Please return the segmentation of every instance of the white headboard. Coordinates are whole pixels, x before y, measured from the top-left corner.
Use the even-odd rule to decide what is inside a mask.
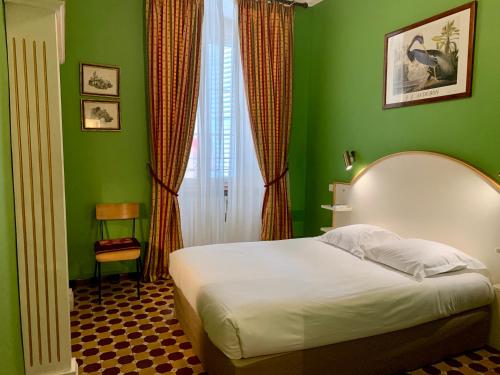
[[[500,251],[500,185],[470,165],[448,156],[436,153],[419,151],[412,151],[390,155],[378,160],[367,167],[352,180],[348,203],[352,206],[351,223],[370,223],[392,230],[405,237],[422,238],[450,244],[479,259],[488,266],[493,282],[500,282],[500,255],[496,250]]]

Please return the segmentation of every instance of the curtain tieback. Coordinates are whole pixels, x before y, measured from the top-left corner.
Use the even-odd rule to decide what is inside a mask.
[[[176,192],[165,184],[158,176],[154,170],[150,163],[148,163],[148,165],[150,173],[156,182],[169,193],[175,196],[176,197],[178,197],[178,193]]]
[[[275,184],[285,176],[288,171],[288,165],[281,174],[276,178],[263,186],[265,186],[265,188],[269,188],[271,186]]]

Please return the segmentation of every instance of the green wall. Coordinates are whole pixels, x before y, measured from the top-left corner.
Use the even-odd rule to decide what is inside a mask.
[[[93,275],[94,263],[93,243],[97,238],[97,227],[94,208],[97,202],[141,202],[142,217],[137,230],[139,239],[145,241],[147,236],[150,195],[150,184],[146,165],[149,153],[148,148],[145,49],[144,5],[142,0],[66,0],[66,60],[61,69],[62,103],[64,146],[69,265],[69,279],[87,278]],[[79,62],[116,65],[121,68],[120,93],[122,132],[81,132],[80,125]],[[130,262],[122,264],[112,264],[103,266],[103,273],[133,271],[134,264]],[[130,234],[130,223],[116,223],[111,228],[111,235]]]
[[[1,335],[0,346],[0,354],[1,372],[7,374],[24,374],[23,356],[21,337],[16,254],[15,225],[13,191],[10,134],[9,107],[8,72],[5,37],[5,30],[3,0],[0,4],[0,208],[0,295],[2,299],[0,306],[0,331]]]
[[[500,55],[495,38],[500,32],[500,26],[494,17],[500,10],[500,4],[495,0],[483,0],[479,2],[473,92],[473,98],[383,111],[381,105],[384,34],[463,3],[458,0],[435,2],[379,0],[373,2],[325,0],[318,5],[306,10],[297,7],[295,30],[293,117],[290,148],[290,185],[295,236],[313,235],[330,221],[329,213],[318,208],[321,203],[329,202],[328,183],[335,180],[349,181],[357,170],[379,157],[398,151],[416,149],[438,151],[466,160],[492,176],[497,175],[500,149],[496,144],[500,134],[495,119],[500,113],[499,97],[494,90],[500,83],[496,68]],[[69,260],[70,279],[87,278],[93,274],[92,244],[98,234],[92,207],[98,202],[140,201],[144,206],[139,236],[145,241],[148,228],[148,220],[150,184],[145,166],[148,159],[144,13],[142,0],[67,0],[66,62],[62,67],[61,78],[62,87]],[[121,99],[123,131],[119,133],[85,133],[80,131],[79,62],[87,62],[117,65],[121,66]],[[357,150],[356,170],[348,174],[343,167],[342,152],[347,149]],[[108,269],[109,273],[128,271],[127,264]],[[117,230],[123,233],[123,224]]]
[[[330,223],[331,215],[319,206],[332,200],[327,185],[332,181],[349,181],[359,169],[382,156],[403,150],[428,150],[440,152],[465,160],[498,180],[500,153],[500,96],[499,45],[500,25],[498,18],[500,3],[496,0],[480,0],[478,6],[473,87],[472,98],[386,110],[381,109],[382,98],[384,34],[465,3],[463,0],[444,0],[437,2],[410,0],[406,1],[384,0],[371,1],[361,0],[340,1],[326,0],[308,10],[297,9],[295,45],[305,51],[297,51],[295,61],[296,90],[295,97],[305,99],[294,103],[294,128],[307,128],[307,158],[305,184],[305,235],[319,234],[319,228]],[[342,154],[347,149],[356,151],[357,159],[353,173],[344,171]],[[306,153],[305,149],[295,147],[295,152]],[[308,86],[305,90],[303,80],[308,76]]]
[[[307,129],[308,117],[308,109],[309,67],[309,57],[311,44],[308,38],[300,37],[296,37],[294,45],[294,60],[295,72],[301,72],[293,75],[293,100],[292,123],[289,150],[289,183],[292,208],[293,226],[294,237],[302,237],[304,234],[304,227],[306,200],[307,143],[308,137]],[[300,12],[296,18],[295,27],[294,31],[295,35],[302,36],[308,33],[311,17],[303,17]]]

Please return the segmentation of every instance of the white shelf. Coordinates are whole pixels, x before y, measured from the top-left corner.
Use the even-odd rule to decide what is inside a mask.
[[[325,233],[329,231],[334,229],[334,227],[321,227],[320,230]]]
[[[321,205],[321,208],[326,209],[331,211],[340,212],[348,212],[352,211],[352,207],[345,205]]]

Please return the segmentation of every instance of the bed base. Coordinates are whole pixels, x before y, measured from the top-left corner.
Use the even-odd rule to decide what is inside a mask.
[[[314,374],[343,374],[383,375],[412,370],[439,361],[447,357],[484,346],[487,342],[490,323],[490,306],[486,306],[406,329],[365,338],[299,351],[234,360],[228,358],[213,344],[204,330],[200,319],[177,286],[174,291],[175,310],[176,316],[192,344],[195,352],[201,361],[206,371],[211,375],[291,375]]]

